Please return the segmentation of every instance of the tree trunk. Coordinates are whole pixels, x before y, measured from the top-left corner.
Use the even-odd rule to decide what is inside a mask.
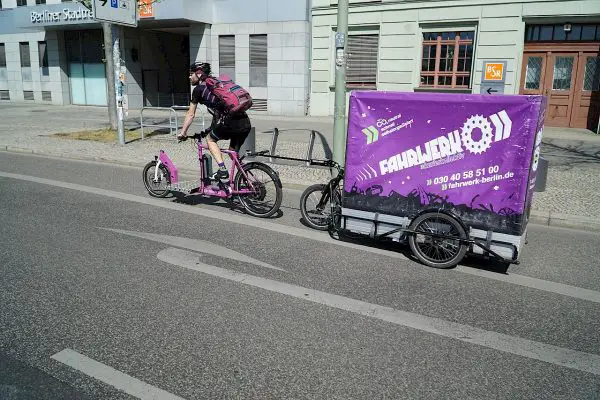
[[[116,130],[118,121],[117,120],[116,95],[115,88],[115,76],[113,54],[112,29],[115,29],[110,23],[102,22],[104,43],[104,49],[108,90],[108,108],[109,120],[111,129]]]

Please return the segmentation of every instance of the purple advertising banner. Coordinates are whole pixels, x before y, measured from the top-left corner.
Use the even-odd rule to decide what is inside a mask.
[[[535,179],[543,126],[545,98],[541,96],[495,96],[431,93],[387,92],[352,92],[350,100],[347,144],[344,207],[394,215],[411,216],[426,208],[442,208],[451,210],[470,226],[509,233],[518,233],[524,230]]]

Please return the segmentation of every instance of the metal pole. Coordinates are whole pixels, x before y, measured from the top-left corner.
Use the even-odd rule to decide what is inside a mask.
[[[106,68],[106,73],[108,84],[108,104],[109,120],[111,129],[118,129],[117,118],[117,107],[115,101],[116,99],[114,91],[115,86],[114,77],[115,79],[114,63],[111,61],[114,60],[113,49],[112,31],[116,29],[108,22],[102,22],[104,38]]]
[[[116,26],[112,28],[113,50],[113,56],[115,80],[116,103],[117,109],[117,117],[118,133],[119,145],[125,145],[123,122],[123,105],[122,101],[123,97],[123,86],[120,77],[121,66],[120,65],[120,54],[119,41],[120,31]]]
[[[336,57],[335,84],[334,126],[333,153],[333,160],[343,166],[345,159],[346,131],[346,58],[345,53],[348,25],[348,6],[349,0],[338,0],[337,31],[335,37]]]

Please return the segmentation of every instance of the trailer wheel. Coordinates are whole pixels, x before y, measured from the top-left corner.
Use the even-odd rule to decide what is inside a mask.
[[[429,212],[421,215],[414,219],[410,225],[410,230],[414,231],[408,238],[410,247],[414,255],[425,265],[435,268],[451,268],[457,265],[463,258],[467,251],[467,245],[459,239],[467,239],[467,235],[464,228],[456,219],[449,215],[437,212]]]

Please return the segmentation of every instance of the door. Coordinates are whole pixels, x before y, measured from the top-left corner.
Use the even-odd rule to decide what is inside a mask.
[[[547,57],[544,87],[544,93],[548,98],[548,108],[546,116],[546,120],[551,126],[564,127],[570,127],[575,95],[577,91],[576,86],[576,81],[578,69],[578,62],[579,58],[577,53],[552,53]]]
[[[571,121],[571,127],[586,128],[596,131],[599,123],[600,113],[600,56],[596,53],[580,53],[579,58],[579,64],[576,85],[577,88],[582,90],[575,96]]]

